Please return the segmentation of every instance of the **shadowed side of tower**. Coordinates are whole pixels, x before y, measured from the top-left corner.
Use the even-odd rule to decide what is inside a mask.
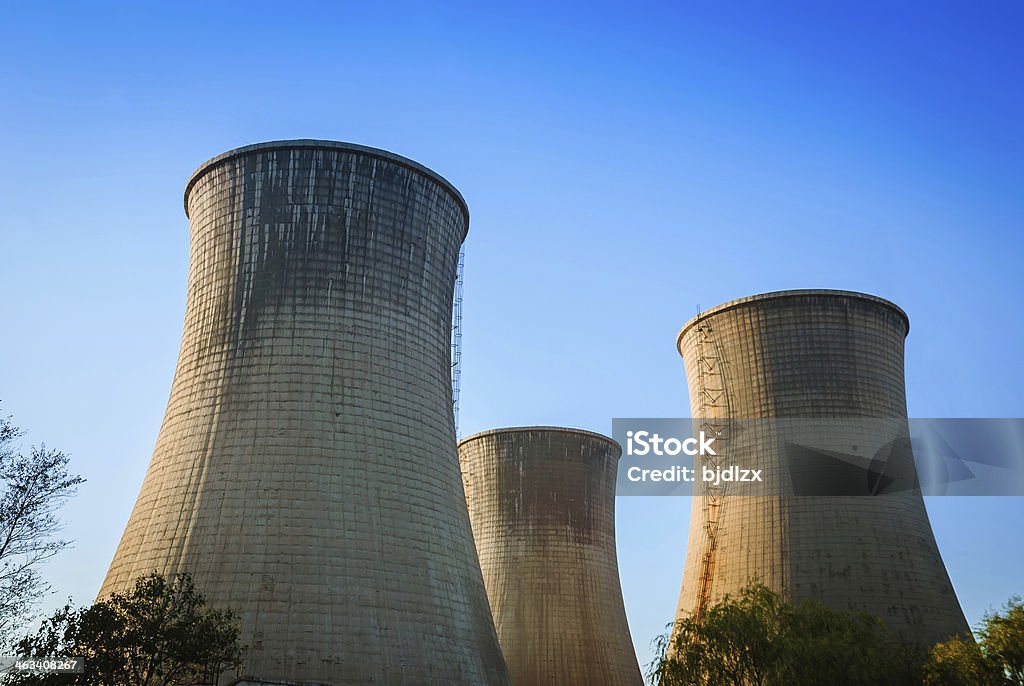
[[[249,646],[242,671],[257,681],[293,680],[334,684],[506,684],[507,675],[493,626],[473,542],[458,465],[452,412],[450,341],[452,299],[459,249],[469,227],[465,201],[447,181],[413,161],[369,147],[322,141],[285,141],[244,147],[212,159],[193,174],[184,197],[192,231],[187,306],[181,350],[165,417],[142,489],[99,595],[124,589],[146,572],[189,573],[214,606],[228,606],[240,614],[243,642]]]
[[[585,431],[547,427],[496,429],[461,440],[459,451],[472,525],[500,643],[514,686],[641,686],[642,679],[632,646],[621,593],[616,557],[614,508],[616,472],[621,448],[607,437]]]
[[[721,461],[763,470],[769,478],[760,495],[717,498],[707,490],[693,499],[689,539],[677,620],[756,580],[792,599],[816,598],[837,609],[865,611],[882,619],[906,641],[928,645],[969,630],[939,553],[921,496],[912,488],[877,496],[862,482],[840,484],[839,495],[799,495],[785,477],[792,465],[784,462],[776,423],[744,420],[813,420],[815,443],[834,445],[839,451],[871,456],[888,445],[909,445],[904,374],[904,340],[909,330],[908,318],[897,306],[874,296],[841,291],[813,290],[771,293],[738,300],[714,308],[689,321],[676,340],[685,363],[693,416],[703,422],[735,427],[718,442]],[[827,453],[814,453],[805,463],[804,471],[816,477],[829,470]],[[897,465],[907,483],[915,482],[913,462],[908,459]]]

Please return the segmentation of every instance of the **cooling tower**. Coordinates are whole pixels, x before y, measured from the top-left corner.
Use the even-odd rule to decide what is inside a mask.
[[[532,427],[491,430],[460,441],[459,452],[471,520],[495,625],[514,686],[641,686],[642,679],[631,641],[621,593],[616,557],[614,504],[617,463],[622,450],[617,443],[596,433],[564,428]]]
[[[815,598],[839,610],[860,610],[880,617],[907,642],[929,644],[969,630],[935,543],[922,498],[913,488],[892,488],[883,493],[871,490],[871,473],[849,468],[862,458],[867,463],[893,446],[909,446],[904,378],[904,340],[909,330],[909,319],[899,307],[877,297],[844,291],[801,290],[764,294],[733,301],[708,310],[684,325],[676,342],[685,363],[692,413],[706,427],[724,427],[715,460],[765,470],[766,484],[758,496],[727,495],[705,486],[694,495],[684,577],[676,619],[697,611],[755,579],[791,599]],[[810,472],[817,491],[838,473],[850,482],[826,494],[801,495],[795,478]],[[903,461],[893,459],[887,469],[897,482],[914,483],[913,455],[906,448]],[[786,425],[789,435],[780,437],[773,421]],[[800,468],[793,467],[794,455],[808,457]],[[814,450],[794,449],[803,443],[814,446]]]
[[[452,300],[459,250],[468,228],[468,208],[454,186],[423,166],[388,152],[344,143],[302,140],[251,145],[220,155],[200,167],[188,182],[184,201],[192,233],[184,335],[166,413],[144,484],[99,595],[122,590],[146,572],[189,573],[212,605],[236,610],[248,649],[242,670],[249,683],[284,680],[332,684],[506,684],[507,674],[494,630],[472,536],[459,469],[453,421],[450,347]]]

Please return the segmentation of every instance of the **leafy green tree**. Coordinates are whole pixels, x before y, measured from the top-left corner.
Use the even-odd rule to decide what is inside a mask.
[[[971,638],[956,637],[932,647],[925,664],[923,682],[924,686],[1003,686],[1007,683],[999,674],[998,666],[982,652],[981,647]]]
[[[819,602],[807,600],[794,605],[760,584],[751,584],[735,597],[728,596],[706,609],[699,620],[692,616],[681,620],[670,633],[657,640],[658,657],[648,666],[648,677],[659,686],[885,686],[901,686],[920,682],[918,671],[921,658],[893,637],[881,621],[867,614],[835,611]]]
[[[113,594],[89,607],[73,609],[68,605],[45,620],[36,634],[22,639],[16,646],[20,659],[82,657],[85,661],[85,674],[21,674],[13,677],[12,686],[177,686],[218,683],[221,675],[239,666],[244,649],[239,642],[240,631],[233,612],[210,609],[188,575],[179,575],[170,580],[156,573],[137,580],[132,591]]]
[[[1010,684],[1017,686],[1024,686],[1024,605],[1020,597],[1013,597],[1006,604],[1004,610],[1005,614],[990,613],[985,616],[979,635],[982,649],[986,656],[995,662]]]
[[[1024,686],[1024,604],[1019,597],[1013,597],[1006,604],[1003,613],[987,613],[977,631],[979,642],[957,638],[935,645],[930,652],[925,668],[925,686]]]
[[[39,576],[39,566],[68,546],[71,542],[55,538],[61,526],[56,514],[65,501],[73,495],[84,479],[68,472],[69,457],[57,451],[47,450],[44,445],[22,454],[13,444],[23,433],[6,418],[0,418],[0,652],[10,644],[13,629],[34,618],[32,609],[49,588]]]
[[[742,590],[738,597],[728,596],[706,610],[702,618],[688,617],[677,624],[673,635],[660,636],[658,647],[660,658],[649,667],[649,677],[657,684],[664,686],[690,685],[765,686],[778,657],[778,636],[781,599],[764,586],[754,585]]]
[[[833,686],[903,686],[920,682],[919,669],[921,656],[898,640],[878,618],[862,612],[838,612],[816,600],[804,600],[797,604],[783,604],[777,662],[773,671],[773,684],[829,684]]]

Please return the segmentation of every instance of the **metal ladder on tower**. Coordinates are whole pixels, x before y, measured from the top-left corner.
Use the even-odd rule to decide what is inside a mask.
[[[716,455],[701,456],[701,467],[706,466],[716,469],[724,465],[728,458],[728,447],[730,410],[725,356],[709,322],[702,322],[698,312],[697,335],[698,406],[698,418],[700,430],[716,439]],[[694,614],[698,621],[702,618],[710,600],[720,530],[726,501],[727,483],[715,485],[702,481],[702,509],[704,521],[705,545],[700,562],[700,570]]]
[[[462,436],[459,427],[459,398],[461,387],[462,322],[463,300],[464,248],[460,248],[455,279],[451,331],[451,375],[453,410],[454,425],[457,438]]]

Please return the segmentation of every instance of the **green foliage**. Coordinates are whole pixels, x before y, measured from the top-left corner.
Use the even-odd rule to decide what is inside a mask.
[[[926,665],[924,682],[926,686],[1024,686],[1024,605],[1019,597],[1013,597],[1007,602],[1003,613],[987,613],[978,631],[979,643],[957,638],[933,646]]]
[[[243,649],[239,642],[239,629],[233,612],[205,608],[205,597],[198,593],[189,575],[180,575],[169,580],[156,573],[138,580],[130,592],[115,594],[86,608],[76,609],[66,606],[44,621],[36,635],[22,639],[17,645],[17,655],[23,659],[49,657],[85,657],[85,674],[18,675],[11,682],[12,686],[172,686],[216,683],[222,673],[240,664]]]
[[[935,645],[930,651],[924,669],[923,686],[1002,686],[1006,683],[999,675],[997,666],[985,656],[980,647],[974,640],[957,637],[948,641]]]
[[[866,614],[835,611],[818,602],[789,603],[763,585],[755,584],[742,590],[738,597],[728,596],[707,609],[700,621],[691,616],[679,622],[671,635],[661,636],[657,642],[658,656],[648,667],[648,677],[659,686],[877,686],[919,683],[917,672],[918,656],[895,640],[880,621]]]
[[[673,639],[667,635],[660,638],[658,648],[661,658],[652,663],[648,675],[657,684],[664,686],[699,684],[730,686],[765,686],[771,670],[778,660],[778,642],[781,599],[764,586],[756,585],[744,589],[738,598],[727,597],[707,610],[700,622],[691,616],[678,623]]]
[[[1024,686],[1024,605],[1020,598],[1012,598],[1001,613],[988,613],[978,631],[978,643],[970,637],[956,637],[933,647],[925,655],[896,640],[880,620],[864,613],[834,611],[820,602],[805,600],[794,605],[760,584],[752,584],[735,597],[728,596],[706,610],[700,621],[691,616],[677,623],[673,631],[656,639],[657,658],[648,666],[648,678],[658,686],[966,686]]]
[[[1004,608],[1005,614],[991,613],[986,615],[982,627],[978,632],[981,640],[981,648],[985,655],[994,662],[1011,685],[1024,686],[1024,604],[1019,596],[1009,600]]]
[[[13,446],[14,441],[23,434],[8,418],[0,418],[0,653],[10,644],[12,630],[33,618],[32,609],[48,588],[38,574],[39,565],[68,546],[71,542],[55,538],[61,526],[56,514],[65,501],[75,493],[83,479],[68,472],[69,458],[61,452],[47,450],[44,445],[22,453]]]
[[[773,673],[774,684],[827,684],[851,686],[900,686],[919,682],[918,666],[922,657],[898,640],[878,618],[861,612],[838,612],[817,601],[805,600],[796,605],[785,605],[783,609],[779,660]]]

